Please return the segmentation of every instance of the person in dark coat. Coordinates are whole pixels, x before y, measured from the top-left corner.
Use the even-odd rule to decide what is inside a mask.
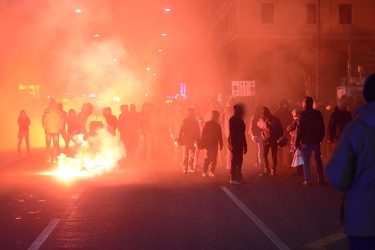
[[[195,151],[196,149],[194,143],[200,136],[200,129],[198,121],[196,118],[196,114],[194,108],[189,108],[186,118],[182,122],[179,134],[179,139],[178,139],[183,147],[183,173],[185,174],[189,172],[194,173],[195,171],[194,166],[193,168]]]
[[[246,182],[242,177],[242,172],[241,172],[243,161],[243,155],[247,153],[247,145],[245,133],[246,129],[246,126],[243,120],[245,113],[245,107],[242,103],[234,105],[234,114],[229,120],[229,129],[228,146],[232,156],[231,161],[231,178],[230,183],[236,185],[242,184]]]
[[[283,134],[283,128],[280,121],[276,116],[272,115],[270,111],[267,107],[263,107],[262,116],[257,125],[262,130],[261,133],[263,141],[263,158],[265,165],[264,172],[260,174],[261,177],[268,176],[268,175],[272,176],[276,176],[277,160],[278,145],[277,141]],[[270,172],[268,156],[270,149],[272,154],[273,163],[273,167]]]
[[[344,231],[348,238],[350,249],[375,249],[375,147],[375,73],[366,79],[363,92],[367,104],[356,111],[356,120],[351,122],[345,127],[340,139],[337,144],[331,159],[327,165],[326,172],[331,184],[338,189],[345,192],[342,214],[343,218]]]
[[[328,127],[329,140],[333,143],[338,141],[340,137],[345,126],[351,121],[352,121],[352,114],[348,111],[347,110],[346,104],[344,100],[340,99],[337,104],[337,106],[332,114],[331,114]]]
[[[203,172],[202,177],[214,177],[216,176],[215,172],[215,168],[217,164],[218,150],[218,145],[221,152],[223,148],[222,130],[219,123],[220,115],[219,111],[212,111],[211,120],[207,121],[204,126],[202,132],[201,141],[205,149],[206,154],[203,165]],[[210,171],[208,174],[208,168],[211,163]]]
[[[310,171],[310,161],[311,153],[315,154],[314,155],[314,159],[316,164],[318,176],[318,183],[322,185],[327,185],[324,179],[323,166],[321,158],[321,150],[320,146],[324,138],[325,134],[325,127],[323,117],[321,112],[313,109],[313,99],[310,97],[306,97],[303,103],[304,111],[301,112],[299,122],[297,126],[297,134],[296,147],[300,146],[303,153],[304,165],[304,177],[305,181],[303,183],[304,186],[311,186]]]

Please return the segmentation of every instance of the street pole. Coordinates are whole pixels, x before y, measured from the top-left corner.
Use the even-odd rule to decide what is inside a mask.
[[[320,96],[319,97],[320,88],[320,51],[321,43],[321,26],[320,9],[321,1],[319,0],[317,0],[316,7],[316,87],[315,91],[316,97],[317,100]]]

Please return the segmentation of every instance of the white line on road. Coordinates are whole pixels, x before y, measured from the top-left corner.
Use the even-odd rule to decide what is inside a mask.
[[[72,199],[78,199],[79,198],[81,194],[84,190],[86,187],[84,186],[82,187],[78,190],[76,192],[71,198]]]
[[[289,250],[290,248],[284,243],[258,218],[250,209],[246,207],[244,203],[243,203],[226,187],[221,185],[221,189],[233,200],[236,205],[240,207],[243,212],[256,224],[271,241],[275,244],[278,249],[283,250]]]
[[[339,232],[328,236],[316,241],[305,245],[306,248],[320,249],[324,249],[324,247],[332,244],[345,238],[346,238],[346,235],[343,233]]]
[[[28,249],[29,250],[38,250],[49,236],[60,221],[62,219],[52,219],[51,221],[39,236]]]
[[[12,159],[8,159],[1,162],[0,163],[0,167],[4,167],[12,163],[19,161],[21,158],[16,157],[18,158],[13,159],[15,158]]]

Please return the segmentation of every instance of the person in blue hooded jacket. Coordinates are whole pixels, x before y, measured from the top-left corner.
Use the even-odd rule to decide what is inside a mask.
[[[367,104],[356,110],[356,120],[351,122],[345,127],[336,147],[332,157],[326,168],[326,172],[332,185],[338,189],[345,192],[342,215],[345,235],[348,235],[349,249],[375,249],[375,74],[372,74],[365,82],[363,93]]]

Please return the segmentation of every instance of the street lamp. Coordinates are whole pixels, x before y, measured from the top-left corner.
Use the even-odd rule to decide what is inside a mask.
[[[94,37],[99,38],[101,36],[99,34],[95,34]]]
[[[149,71],[151,70],[150,67],[147,67],[146,70]]]
[[[163,50],[161,49],[159,49],[159,52],[163,52]]]
[[[163,33],[162,36],[164,37],[168,34],[165,33]]]
[[[77,13],[81,13],[83,11],[80,9],[76,9],[75,12]]]
[[[170,12],[172,10],[170,8],[166,8],[165,11],[166,12]]]

